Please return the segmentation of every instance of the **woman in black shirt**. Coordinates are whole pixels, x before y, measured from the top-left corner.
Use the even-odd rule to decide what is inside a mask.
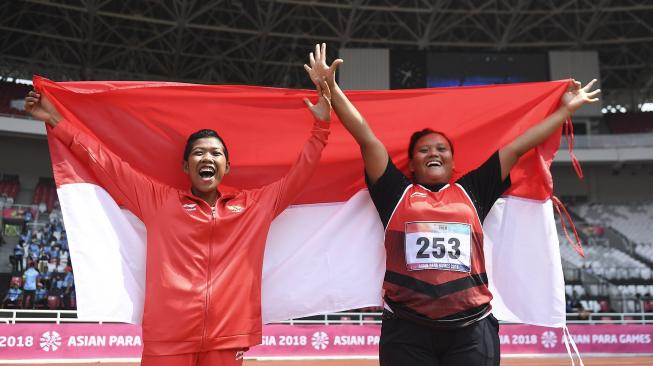
[[[568,89],[561,98],[559,108],[543,120],[494,153],[484,164],[453,182],[454,152],[453,144],[444,133],[428,129],[415,132],[411,138],[408,151],[411,177],[407,177],[396,168],[383,145],[358,111],[335,82],[335,72],[342,60],[336,60],[330,65],[326,65],[326,45],[317,45],[305,67],[315,85],[326,79],[332,94],[332,105],[341,122],[359,144],[364,162],[366,180],[370,194],[385,228],[386,272],[384,279],[384,313],[380,346],[380,365],[498,365],[500,360],[498,322],[491,314],[490,295],[482,248],[483,240],[482,223],[493,204],[510,185],[510,170],[522,155],[547,139],[582,105],[597,101],[598,90],[591,91],[595,79],[582,88],[579,82],[571,80]]]

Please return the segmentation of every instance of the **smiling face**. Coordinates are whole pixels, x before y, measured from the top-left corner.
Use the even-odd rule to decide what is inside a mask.
[[[192,185],[192,190],[195,195],[199,197],[208,194],[212,194],[216,192],[218,187],[224,176],[229,170],[229,163],[227,160],[224,146],[218,138],[214,137],[204,137],[196,140],[192,143],[188,157],[183,166],[184,172],[189,175]]]
[[[436,133],[430,133],[418,139],[412,151],[412,157],[409,163],[409,169],[413,174],[416,183],[429,185],[436,184],[447,184],[451,178],[454,166],[453,155],[452,148],[448,140],[440,134]]]

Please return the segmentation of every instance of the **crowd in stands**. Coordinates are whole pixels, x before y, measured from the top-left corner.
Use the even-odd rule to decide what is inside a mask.
[[[73,268],[70,260],[68,244],[65,230],[62,223],[60,210],[55,207],[50,213],[48,222],[41,226],[35,225],[26,225],[9,258],[12,268],[12,275],[8,292],[2,301],[2,308],[9,309],[75,309],[76,303]],[[27,216],[31,211],[26,211]],[[26,222],[32,221],[26,218]]]
[[[615,248],[592,245],[584,245],[585,258],[580,257],[572,247],[568,245],[561,245],[561,257],[576,267],[582,269],[586,273],[593,274],[608,280],[652,280],[652,274],[651,268],[644,263],[632,257],[626,253]],[[566,240],[560,237],[560,242],[564,243]]]
[[[560,246],[561,257],[566,264],[565,275],[566,281],[567,311],[582,314],[597,312],[625,312],[630,313],[653,312],[653,272],[651,266],[653,259],[653,238],[651,234],[651,224],[653,220],[653,201],[624,204],[576,203],[567,207],[585,222],[577,226],[587,239],[584,243],[585,258],[580,257],[562,236],[559,241],[564,244]],[[618,236],[626,239],[627,246],[619,247],[612,244],[605,234],[605,227],[611,227]]]

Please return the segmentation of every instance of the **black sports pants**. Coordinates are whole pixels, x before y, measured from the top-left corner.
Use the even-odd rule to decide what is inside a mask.
[[[415,365],[442,366],[498,366],[500,362],[499,323],[492,315],[463,328],[446,329],[435,329],[406,320],[400,319],[386,311],[383,318],[380,342],[380,366],[411,366]]]

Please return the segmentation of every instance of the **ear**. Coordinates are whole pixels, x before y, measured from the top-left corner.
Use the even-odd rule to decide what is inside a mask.
[[[230,163],[231,162],[227,161],[225,167],[225,175],[229,173],[230,169]]]
[[[185,174],[189,175],[189,164],[187,160],[183,162],[182,167],[183,170]]]
[[[414,173],[415,170],[414,165],[412,160],[409,160],[408,165],[409,170]]]

